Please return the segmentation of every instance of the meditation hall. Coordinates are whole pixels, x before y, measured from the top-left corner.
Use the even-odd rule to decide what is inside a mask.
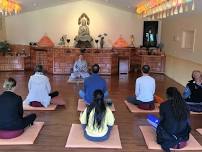
[[[0,152],[141,152],[170,152],[174,151],[191,152],[202,152],[202,43],[202,0],[0,0]]]

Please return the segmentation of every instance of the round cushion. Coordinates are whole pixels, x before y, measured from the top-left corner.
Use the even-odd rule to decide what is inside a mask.
[[[24,129],[20,129],[22,130],[15,130],[9,131],[11,130],[7,131],[9,130],[0,130],[0,139],[10,139],[15,138],[21,135],[24,131]]]
[[[154,110],[155,108],[155,106],[153,102],[151,103],[146,103],[140,104],[139,103],[138,108],[145,110]]]
[[[31,103],[30,101],[30,106],[35,107],[43,107],[43,105],[38,101],[32,101]]]

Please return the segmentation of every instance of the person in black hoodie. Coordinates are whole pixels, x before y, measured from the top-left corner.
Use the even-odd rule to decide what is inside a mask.
[[[180,149],[186,146],[186,143],[189,139],[189,134],[191,130],[191,128],[189,122],[189,117],[190,113],[186,104],[177,88],[173,87],[169,87],[166,92],[167,96],[167,101],[166,101],[160,105],[160,121],[158,125],[156,130],[157,136],[157,143],[161,145],[162,149],[166,151],[166,152],[170,152],[170,148]]]
[[[14,93],[16,85],[16,83],[15,79],[11,78],[8,78],[4,83],[3,87],[5,90],[0,96],[0,130],[3,131],[10,131],[21,130],[27,127],[28,126],[32,125],[36,118],[36,114],[31,114],[24,117],[23,116],[23,102],[22,98]]]
[[[192,80],[190,80],[187,84],[185,89],[183,95],[184,98],[187,103],[190,110],[191,111],[198,112],[202,112],[202,75],[200,71],[194,70],[192,73]]]

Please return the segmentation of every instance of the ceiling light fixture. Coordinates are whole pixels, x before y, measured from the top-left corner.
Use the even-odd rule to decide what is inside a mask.
[[[5,16],[19,13],[21,10],[21,5],[15,0],[0,0],[0,12],[2,15],[6,15]]]
[[[136,13],[141,16],[144,17],[148,17],[153,19],[154,17],[157,18],[167,18],[165,17],[169,16],[169,11],[171,16],[174,15],[188,11],[188,6],[191,5],[191,10],[195,10],[195,4],[194,0],[142,0],[136,7]],[[166,12],[168,12],[168,14],[167,16]],[[179,9],[179,13],[178,11]],[[184,10],[185,8],[185,11]]]

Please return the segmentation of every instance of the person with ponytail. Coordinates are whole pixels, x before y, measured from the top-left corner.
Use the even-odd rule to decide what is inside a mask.
[[[180,149],[186,146],[186,143],[189,139],[189,134],[191,130],[191,128],[189,122],[189,117],[190,113],[186,104],[177,88],[173,87],[168,87],[166,93],[167,97],[167,101],[166,101],[160,105],[160,120],[154,116],[149,116],[147,120],[156,128],[157,138],[157,143],[161,145],[162,149],[166,151],[166,152],[170,152],[170,148],[179,149]]]
[[[108,139],[110,135],[110,132],[114,124],[115,119],[113,114],[109,107],[106,106],[104,100],[104,94],[102,90],[95,90],[93,94],[93,101],[84,111],[80,116],[80,121],[84,130],[84,135],[86,139],[93,141],[103,141]]]

